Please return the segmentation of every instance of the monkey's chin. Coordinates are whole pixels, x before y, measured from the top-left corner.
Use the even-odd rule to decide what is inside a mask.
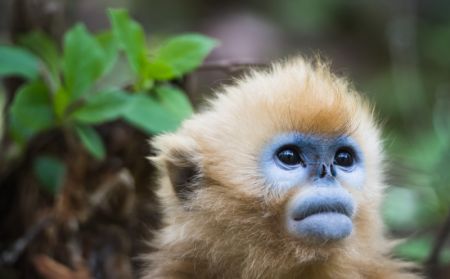
[[[350,218],[344,214],[332,212],[326,212],[322,213],[317,213],[300,220],[289,220],[287,225],[289,233],[295,237],[321,241],[334,241],[343,239],[347,237],[351,234],[353,226]]]

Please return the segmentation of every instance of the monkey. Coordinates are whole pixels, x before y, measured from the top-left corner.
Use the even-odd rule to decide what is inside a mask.
[[[160,173],[158,195],[161,199],[164,225],[157,233],[151,244],[156,251],[144,256],[146,263],[142,278],[149,279],[213,278],[218,279],[242,278],[257,279],[273,278],[342,279],[414,279],[422,277],[414,272],[414,265],[391,256],[395,241],[387,238],[380,211],[386,186],[384,170],[385,160],[381,138],[381,131],[372,106],[347,80],[332,73],[329,64],[318,60],[310,61],[300,56],[273,64],[267,69],[252,70],[233,84],[222,87],[202,110],[183,122],[177,131],[157,136],[152,143],[156,151],[151,159]]]

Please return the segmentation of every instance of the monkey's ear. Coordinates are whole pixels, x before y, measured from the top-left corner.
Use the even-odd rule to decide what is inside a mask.
[[[182,201],[188,200],[200,185],[201,177],[201,157],[198,148],[197,143],[192,139],[190,137],[173,134],[166,134],[155,139],[152,144],[156,148],[157,156],[150,159],[157,165],[164,176],[168,177],[176,196]]]

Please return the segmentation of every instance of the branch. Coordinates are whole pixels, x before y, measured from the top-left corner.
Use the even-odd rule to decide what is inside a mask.
[[[443,251],[444,245],[445,243],[450,234],[450,211],[445,222],[441,228],[434,242],[434,244],[432,250],[428,259],[426,262],[426,264],[430,278],[435,278],[438,272],[437,267],[438,267],[439,259],[442,249]]]
[[[208,72],[215,71],[222,72],[228,75],[231,75],[239,71],[244,70],[250,68],[261,68],[266,67],[269,65],[261,62],[249,61],[243,61],[239,62],[228,60],[217,60],[219,61],[206,62],[200,66],[194,71],[184,77],[180,84],[180,85],[187,93],[192,102],[196,102],[192,100],[192,93],[196,91],[197,87],[196,80],[196,73],[203,72]]]
[[[11,264],[15,263],[20,256],[27,247],[39,233],[52,224],[54,220],[52,216],[46,216],[40,220],[29,229],[23,237],[16,240],[14,244],[12,245],[11,249],[1,252],[0,257],[0,265]]]
[[[254,67],[266,67],[267,65],[266,63],[247,61],[249,62],[237,62],[225,60],[220,61],[208,62],[207,62],[200,66],[200,67],[195,70],[198,71],[222,71],[227,73],[231,73],[240,70],[247,68]]]
[[[81,263],[77,265],[72,269],[64,265],[45,255],[39,255],[34,257],[32,261],[34,266],[37,270],[44,278],[51,279],[88,279],[93,278],[90,273],[89,269],[85,263]]]

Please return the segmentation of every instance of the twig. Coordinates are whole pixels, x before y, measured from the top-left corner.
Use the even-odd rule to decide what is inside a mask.
[[[34,266],[37,270],[44,278],[51,279],[86,279],[93,278],[90,273],[88,266],[83,262],[78,264],[72,269],[63,264],[58,262],[51,258],[45,255],[38,255],[33,258],[33,262]]]
[[[227,73],[231,73],[239,70],[251,67],[265,67],[268,65],[267,64],[259,62],[236,62],[225,60],[222,61],[206,62],[198,68],[197,67],[196,71],[222,71]]]
[[[50,225],[54,222],[53,216],[47,216],[40,220],[27,231],[23,237],[16,240],[14,244],[12,245],[11,249],[4,251],[0,254],[0,265],[8,264],[12,264],[16,262],[19,257],[27,247],[39,233]]]
[[[181,87],[186,91],[192,102],[196,102],[191,99],[193,98],[191,94],[197,89],[196,73],[201,72],[208,72],[215,71],[222,72],[228,75],[231,75],[239,71],[254,67],[261,68],[266,67],[268,64],[260,62],[249,61],[243,62],[237,62],[229,60],[217,60],[219,61],[206,62],[200,66],[193,72],[185,76],[181,82]]]
[[[446,241],[450,234],[450,211],[445,222],[441,228],[434,242],[434,244],[431,252],[426,263],[426,264],[430,278],[435,278],[437,275],[438,271],[437,269],[440,255]]]

